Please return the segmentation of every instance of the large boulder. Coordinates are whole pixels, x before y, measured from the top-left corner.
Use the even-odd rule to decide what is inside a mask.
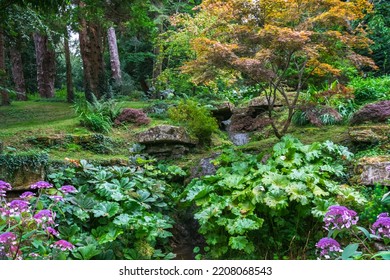
[[[350,139],[351,142],[356,143],[371,144],[375,144],[386,141],[389,139],[390,131],[390,126],[386,124],[378,124],[376,125],[369,125],[353,126],[349,128],[348,132]]]
[[[359,159],[354,169],[355,176],[352,178],[352,182],[363,185],[371,185],[380,184],[386,186],[390,186],[390,156],[377,156],[375,157],[366,157]]]
[[[145,131],[138,134],[137,137],[138,142],[146,147],[145,152],[149,154],[153,155],[159,158],[179,158],[184,154],[188,153],[190,148],[195,146],[197,143],[185,130],[183,127],[180,127],[168,125],[161,125],[149,129]]]
[[[361,124],[365,122],[386,122],[390,117],[390,100],[385,100],[387,101],[382,101],[375,103],[369,104],[364,106],[359,110],[355,113],[351,119],[351,124]]]

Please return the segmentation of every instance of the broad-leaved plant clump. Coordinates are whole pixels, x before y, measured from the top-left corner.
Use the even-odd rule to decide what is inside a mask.
[[[265,164],[261,162],[261,156],[245,154],[230,150],[224,152],[214,163],[220,166],[215,175],[193,180],[186,188],[184,202],[195,203],[197,207],[195,217],[200,226],[199,231],[205,238],[210,258],[271,258],[304,256],[308,254],[314,255],[307,246],[313,235],[320,230],[319,220],[325,215],[329,206],[339,202],[350,204],[362,204],[365,200],[356,190],[346,185],[340,185],[335,179],[345,177],[345,169],[343,164],[350,159],[352,154],[344,147],[328,141],[309,145],[305,145],[294,138],[287,136],[274,146],[272,153]]]
[[[170,231],[174,223],[169,214],[171,206],[169,197],[172,192],[168,183],[164,180],[165,176],[170,176],[174,173],[183,175],[183,171],[179,168],[167,168],[164,172],[147,161],[141,165],[130,167],[106,167],[94,166],[83,160],[72,162],[76,165],[49,176],[56,185],[71,184],[78,187],[78,192],[72,201],[72,205],[68,205],[63,209],[59,231],[62,235],[75,244],[79,244],[85,249],[74,257],[80,259],[168,259],[174,257],[169,248],[169,239],[172,235]]]

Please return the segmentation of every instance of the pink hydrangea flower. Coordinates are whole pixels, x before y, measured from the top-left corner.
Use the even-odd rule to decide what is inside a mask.
[[[34,215],[34,218],[38,224],[44,224],[42,225],[49,224],[54,224],[54,217],[55,219],[53,212],[49,210],[45,209],[42,210],[38,212],[38,213]]]
[[[325,224],[325,228],[328,230],[337,229],[349,228],[353,225],[357,225],[356,224],[358,220],[358,217],[356,212],[347,208],[348,207],[334,205],[329,207],[328,211],[325,215],[324,220]]]
[[[319,249],[321,249],[320,253],[320,257],[324,257],[327,259],[331,258],[335,253],[340,252],[342,251],[340,247],[340,244],[335,240],[331,238],[326,237],[319,240],[319,241],[315,246]]]
[[[69,193],[76,193],[77,191],[77,190],[74,186],[70,185],[65,185],[61,187],[60,190],[61,191],[66,194]]]
[[[40,182],[36,182],[36,183],[31,185],[30,188],[33,189],[45,189],[52,188],[53,186],[53,185],[47,182],[43,181],[38,181]]]
[[[76,247],[75,246],[69,242],[65,240],[60,240],[51,245],[51,247],[60,249],[61,251],[72,250]]]

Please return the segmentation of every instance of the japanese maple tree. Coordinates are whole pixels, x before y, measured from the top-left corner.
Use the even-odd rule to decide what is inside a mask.
[[[208,83],[223,73],[228,73],[232,77],[241,78],[251,83],[260,85],[260,94],[264,94],[268,103],[268,113],[275,135],[280,138],[287,132],[300,94],[307,84],[308,78],[314,75],[337,78],[341,73],[342,64],[348,63],[358,68],[365,66],[376,67],[371,59],[358,54],[359,50],[368,49],[371,42],[366,36],[362,22],[363,17],[372,10],[372,5],[366,0],[353,0],[347,1],[329,0],[206,0],[197,7],[198,13],[193,17],[178,15],[172,21],[178,28],[178,32],[192,32],[194,39],[190,42],[196,58],[185,63],[182,69],[184,73],[190,74],[194,83]],[[288,110],[287,118],[280,124],[276,123],[274,108],[277,97],[283,99],[283,104]],[[191,21],[197,25],[191,25]]]

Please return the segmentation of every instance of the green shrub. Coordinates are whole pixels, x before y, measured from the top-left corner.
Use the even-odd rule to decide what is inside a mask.
[[[185,202],[197,205],[195,216],[200,225],[199,232],[203,235],[210,250],[207,256],[214,259],[227,258],[241,259],[246,258],[252,259],[282,257],[295,258],[314,258],[314,252],[307,252],[307,243],[314,242],[316,234],[321,234],[320,220],[326,212],[329,206],[338,203],[357,205],[364,203],[364,198],[356,191],[348,186],[339,184],[335,179],[345,177],[343,163],[351,158],[351,153],[344,147],[329,142],[304,145],[296,139],[287,136],[274,146],[272,154],[265,165],[261,163],[262,156],[245,154],[230,150],[226,151],[216,160],[215,164],[220,166],[215,175],[193,180],[188,186],[183,194]]]
[[[363,78],[359,77],[352,80],[349,85],[351,87],[354,89],[355,98],[355,102],[359,104],[380,100],[386,100],[390,98],[390,76],[382,76],[384,77],[372,78]]]
[[[170,118],[174,121],[185,126],[188,129],[189,133],[198,138],[201,145],[210,143],[212,133],[218,131],[218,124],[216,119],[211,116],[211,114],[205,107],[201,106],[196,102],[192,100],[184,100],[179,103],[177,107],[170,108],[168,112]]]
[[[122,104],[115,101],[116,100],[111,99],[103,101],[99,101],[95,97],[92,103],[87,101],[81,102],[74,106],[76,112],[79,116],[81,125],[95,132],[103,133],[107,133],[111,130],[113,123],[115,119],[121,112],[122,108]]]
[[[385,212],[390,212],[390,205],[383,202],[383,198],[385,194],[389,192],[389,189],[385,186],[377,185],[373,187],[366,187],[363,192],[367,199],[367,203],[364,206],[360,215],[360,219],[361,219],[365,226],[367,226],[375,222],[378,214]]]

